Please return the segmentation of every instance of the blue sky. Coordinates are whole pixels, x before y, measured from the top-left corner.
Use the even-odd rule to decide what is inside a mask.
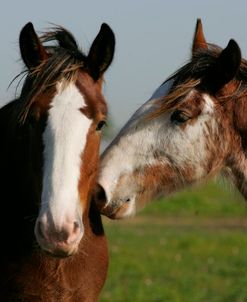
[[[118,1],[114,0],[94,1],[50,1],[46,0],[40,1],[2,1],[0,16],[0,33],[1,37],[0,58],[0,103],[3,104],[14,98],[16,82],[7,90],[8,85],[15,75],[23,69],[19,54],[18,39],[20,30],[29,21],[33,22],[36,30],[41,31],[50,26],[49,22],[61,25],[71,31],[84,51],[87,52],[100,27],[101,23],[106,22],[110,25],[115,33],[117,42],[114,62],[106,74],[104,91],[113,121],[117,127],[121,127],[129,117],[152,93],[166,78],[189,59],[192,40],[196,21],[199,16],[203,22],[205,35],[208,41],[225,47],[230,38],[234,38],[240,45],[243,56],[247,58],[247,1],[243,0],[234,1],[224,0],[188,0],[184,1],[148,0],[136,1],[132,0]]]

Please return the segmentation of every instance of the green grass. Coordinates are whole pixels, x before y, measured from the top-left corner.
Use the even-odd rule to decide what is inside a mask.
[[[161,198],[149,204],[141,213],[144,215],[161,215],[192,216],[190,215],[213,216],[243,216],[247,217],[247,204],[238,192],[234,191],[232,187],[226,182],[213,181],[204,185],[188,189],[173,195],[166,199]]]
[[[110,265],[107,282],[101,296],[100,302],[212,302],[242,302],[247,301],[247,211],[245,203],[237,195],[228,193],[220,186],[211,183],[207,185],[187,192],[182,192],[166,200],[158,200],[132,219],[119,221],[112,221],[104,219],[105,228],[109,242],[110,254]]]

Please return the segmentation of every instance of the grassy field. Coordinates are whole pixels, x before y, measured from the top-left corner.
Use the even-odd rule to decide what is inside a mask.
[[[247,205],[238,195],[225,190],[222,185],[218,185],[214,183],[210,183],[205,186],[199,187],[177,194],[166,200],[156,200],[134,218],[123,221],[112,221],[104,218],[104,223],[109,242],[110,254],[110,265],[108,279],[101,297],[100,302],[216,302],[247,302]]]

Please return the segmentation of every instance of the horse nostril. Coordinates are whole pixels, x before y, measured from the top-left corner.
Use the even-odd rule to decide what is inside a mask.
[[[98,184],[96,190],[96,199],[101,201],[105,201],[106,200],[106,196],[105,191],[102,186]]]
[[[106,199],[106,194],[104,188],[100,185],[98,183],[94,192],[94,198],[93,198],[96,205],[99,211],[100,210],[101,210],[104,206],[106,202],[107,198]]]
[[[79,227],[79,224],[76,220],[74,223],[74,230]]]
[[[75,221],[74,224],[73,232],[75,233],[79,232],[77,231],[80,230],[80,226],[79,222]]]

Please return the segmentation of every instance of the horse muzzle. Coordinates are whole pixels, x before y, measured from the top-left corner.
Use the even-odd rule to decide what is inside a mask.
[[[38,218],[36,222],[35,229],[35,233],[36,239],[41,249],[53,256],[58,257],[67,257],[72,255],[76,253],[78,249],[79,244],[84,232],[83,229],[82,222],[78,220],[79,221],[73,221],[64,223],[61,227],[56,227],[54,223],[45,223],[43,219]]]
[[[96,187],[93,197],[93,201],[100,212],[102,214],[110,218],[111,219],[120,219],[125,217],[132,216],[135,214],[135,199],[127,196],[123,196],[118,198],[110,199],[112,200],[107,200],[106,194],[104,189],[99,183]]]

